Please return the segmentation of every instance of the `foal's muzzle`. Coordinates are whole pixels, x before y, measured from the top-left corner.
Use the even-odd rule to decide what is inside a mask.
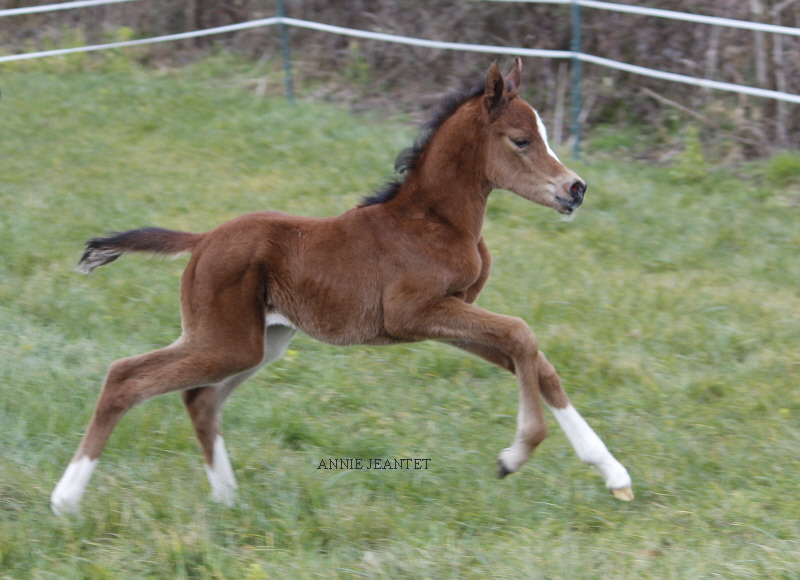
[[[578,180],[571,184],[568,191],[569,197],[556,196],[556,199],[565,211],[565,213],[571,214],[575,210],[582,204],[587,186],[585,182]]]

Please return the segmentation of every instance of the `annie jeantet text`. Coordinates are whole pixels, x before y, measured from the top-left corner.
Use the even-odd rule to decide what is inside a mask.
[[[427,470],[431,458],[413,458],[393,459],[371,458],[366,459],[360,458],[331,458],[327,459],[321,459],[317,469],[348,470]]]

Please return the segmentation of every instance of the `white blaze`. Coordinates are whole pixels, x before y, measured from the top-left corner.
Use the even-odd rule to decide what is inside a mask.
[[[548,140],[546,128],[541,118],[536,110],[534,108],[534,113],[536,117],[538,131],[546,146],[548,154],[560,162],[560,161],[555,153],[551,148]]]

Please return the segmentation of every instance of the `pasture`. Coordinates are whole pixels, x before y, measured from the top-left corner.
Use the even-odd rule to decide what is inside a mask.
[[[178,395],[165,395],[134,409],[116,426],[77,517],[57,518],[49,512],[49,494],[70,459],[91,414],[105,370],[113,360],[169,344],[179,335],[178,282],[186,257],[173,262],[130,255],[88,277],[73,272],[86,238],[147,225],[202,232],[242,213],[270,208],[300,215],[333,215],[351,207],[389,176],[395,155],[415,134],[409,123],[349,114],[331,105],[256,98],[241,87],[247,71],[212,61],[178,72],[2,71],[0,106],[0,579],[199,578],[260,580],[270,578],[590,579],[800,578],[800,292],[798,183],[753,170],[746,173],[702,167],[651,168],[631,162],[623,150],[570,164],[589,184],[586,201],[572,222],[503,191],[492,194],[484,234],[494,258],[493,273],[477,304],[497,312],[521,316],[530,323],[576,406],[632,475],[636,500],[619,503],[578,459],[549,413],[550,436],[520,472],[498,481],[493,460],[514,434],[518,387],[506,372],[440,344],[426,343],[384,348],[334,348],[299,335],[287,355],[241,386],[225,407],[225,438],[240,488],[236,508],[211,503],[198,445]],[[335,458],[430,458],[424,470],[320,470],[320,461]]]

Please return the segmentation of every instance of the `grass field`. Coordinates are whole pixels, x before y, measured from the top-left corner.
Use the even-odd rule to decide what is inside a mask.
[[[637,498],[629,505],[612,499],[597,476],[581,464],[551,418],[551,435],[521,472],[500,481],[494,477],[494,458],[514,437],[517,392],[513,378],[482,362],[438,344],[339,349],[299,336],[286,357],[244,384],[225,408],[226,439],[240,487],[240,502],[232,510],[211,503],[198,447],[178,395],[160,397],[132,410],[114,432],[78,516],[61,520],[49,513],[48,497],[79,442],[107,367],[113,360],[166,345],[180,334],[176,292],[185,258],[172,262],[130,255],[86,278],[73,272],[85,239],[105,232],[149,225],[201,231],[242,213],[269,208],[310,216],[343,212],[388,176],[394,156],[414,135],[407,125],[347,113],[330,105],[256,99],[241,87],[242,70],[225,73],[208,65],[175,73],[0,71],[0,579],[211,578],[257,580],[270,578],[599,579],[800,578],[800,234],[797,184],[726,171],[688,172],[639,166],[619,151],[572,165],[589,183],[586,203],[573,222],[503,191],[493,194],[484,233],[496,261],[480,306],[527,319],[576,405],[632,475]],[[431,458],[429,469],[417,471],[319,471],[321,458]]]

